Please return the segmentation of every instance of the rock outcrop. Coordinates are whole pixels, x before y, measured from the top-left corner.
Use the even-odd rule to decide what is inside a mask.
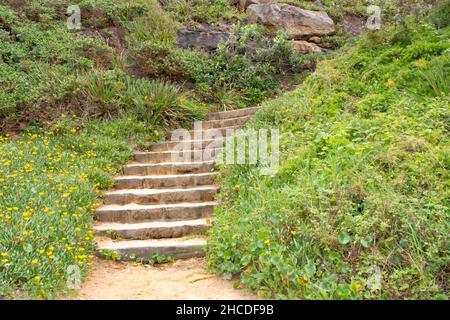
[[[317,45],[317,44],[310,42],[299,40],[291,40],[293,41],[289,41],[290,45],[295,49],[300,52],[305,53],[319,53],[324,51],[326,51]]]
[[[257,4],[268,4],[273,3],[273,0],[240,0],[238,1],[239,5],[239,7],[242,11],[243,10],[247,9],[250,5]]]
[[[200,48],[205,50],[210,51],[217,49],[219,43],[228,39],[230,35],[228,32],[214,31],[199,31],[183,30],[178,32],[177,37],[177,46],[184,48]]]
[[[292,39],[302,39],[314,36],[330,35],[335,33],[335,25],[333,21],[326,12],[306,10],[292,5],[276,3],[271,3],[267,4],[253,4],[248,7],[246,12],[250,23],[258,23],[264,25],[273,33],[280,31],[283,31],[288,33]]]

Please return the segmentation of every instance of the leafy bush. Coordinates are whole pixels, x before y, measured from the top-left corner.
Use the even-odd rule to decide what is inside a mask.
[[[208,259],[211,270],[231,276],[238,273],[245,287],[257,291],[261,297],[323,299],[447,298],[449,293],[448,239],[449,121],[448,79],[444,77],[448,65],[449,35],[425,25],[416,26],[412,23],[406,26],[411,40],[407,42],[399,41],[396,36],[403,28],[391,28],[363,37],[354,46],[348,46],[334,58],[320,63],[315,73],[309,77],[301,89],[266,103],[251,124],[252,128],[280,128],[281,165],[275,176],[262,176],[259,166],[244,165],[222,166],[220,178],[222,205],[216,211],[213,227],[209,235]]]

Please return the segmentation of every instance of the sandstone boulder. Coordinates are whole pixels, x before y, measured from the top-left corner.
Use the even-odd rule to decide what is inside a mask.
[[[225,41],[229,38],[230,34],[228,32],[214,31],[202,31],[194,30],[196,31],[187,30],[183,30],[178,32],[177,37],[177,45],[182,48],[200,48],[209,51],[216,50],[220,42]]]
[[[357,15],[351,14],[347,14],[343,16],[343,20],[342,22],[344,30],[344,31],[353,35],[358,35],[363,32],[366,26],[366,19],[363,17]]]
[[[335,25],[333,21],[326,12],[306,10],[292,5],[276,3],[272,3],[268,4],[253,4],[248,7],[246,12],[250,23],[258,23],[264,25],[273,33],[280,31],[283,31],[288,33],[292,39],[301,39],[313,36],[330,35],[335,33]]]
[[[238,1],[240,9],[243,10],[247,9],[250,5],[257,4],[268,4],[273,3],[273,0],[240,0]]]
[[[324,51],[324,49],[313,43],[305,41],[297,40],[291,40],[293,41],[289,41],[290,45],[296,50],[303,53],[318,53]]]

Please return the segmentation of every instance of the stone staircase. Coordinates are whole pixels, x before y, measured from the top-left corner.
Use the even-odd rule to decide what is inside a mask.
[[[183,140],[184,147],[192,152],[192,162],[174,161],[173,155],[180,153],[174,149],[180,145],[180,141],[171,141],[161,142],[150,145],[148,152],[136,152],[134,162],[124,166],[124,176],[116,177],[116,188],[104,194],[104,205],[98,208],[95,214],[96,222],[94,227],[98,252],[108,251],[117,253],[124,259],[135,257],[145,261],[151,259],[154,254],[173,257],[179,259],[203,256],[207,238],[203,234],[210,224],[210,220],[215,206],[214,196],[218,189],[213,180],[215,162],[214,158],[204,161],[195,161],[212,142],[223,147],[226,138],[208,139],[208,131],[220,132],[225,137],[227,129],[237,130],[243,126],[259,108],[250,108],[209,114],[207,120],[202,122],[202,132],[190,130],[191,137],[197,137],[197,140]],[[213,155],[218,155],[222,148],[213,148]],[[198,140],[199,135],[202,139]]]

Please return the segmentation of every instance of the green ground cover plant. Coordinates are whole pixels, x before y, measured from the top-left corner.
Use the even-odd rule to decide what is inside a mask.
[[[216,108],[236,108],[256,104],[277,91],[282,80],[281,75],[311,68],[311,59],[294,53],[281,36],[275,43],[263,42],[259,51],[251,54],[234,50],[235,43],[224,44],[218,52],[208,53],[192,49],[179,49],[176,45],[176,32],[183,26],[168,12],[164,11],[155,0],[136,0],[129,2],[118,2],[107,0],[86,0],[80,2],[82,30],[68,30],[66,26],[66,10],[70,2],[65,0],[18,2],[5,0],[0,3],[0,67],[0,125],[3,132],[19,127],[25,128],[30,123],[42,123],[63,112],[73,111],[85,118],[111,118],[124,111],[134,110],[142,114],[142,104],[127,98],[138,90],[141,94],[148,87],[150,91],[155,80],[162,81],[161,88],[173,81],[184,87],[183,92],[185,102],[200,100],[216,104]],[[239,23],[233,30],[242,48],[246,45],[241,39],[251,39],[250,35],[262,41],[265,30],[251,26],[241,27]],[[226,2],[216,1],[212,7],[205,0],[189,4],[196,9],[189,12],[201,12],[203,6],[209,10],[215,6],[233,7]],[[223,19],[227,19],[226,10],[215,10]],[[184,86],[185,82],[194,83],[188,87]],[[286,64],[282,69],[280,63]]]
[[[92,213],[99,201],[101,190],[113,186],[112,176],[121,171],[121,165],[131,157],[134,148],[141,145],[150,138],[157,138],[154,131],[160,128],[146,124],[132,117],[117,118],[108,122],[97,120],[83,121],[63,114],[61,119],[49,125],[47,129],[31,128],[29,133],[15,139],[0,137],[0,296],[44,298],[54,298],[55,294],[67,292],[67,270],[69,266],[78,266],[84,278],[93,258],[93,234],[91,230]]]
[[[238,274],[244,287],[256,291],[261,297],[288,299],[388,299],[409,298],[432,299],[448,298],[449,292],[449,241],[449,125],[449,29],[438,30],[429,25],[412,22],[370,33],[347,46],[333,58],[320,62],[315,73],[308,77],[302,88],[265,103],[249,126],[253,128],[279,128],[281,132],[281,163],[278,173],[270,177],[261,175],[260,166],[240,165],[222,167],[220,179],[222,204],[216,212],[213,228],[210,232],[208,255],[210,268],[218,273],[230,276]]]

